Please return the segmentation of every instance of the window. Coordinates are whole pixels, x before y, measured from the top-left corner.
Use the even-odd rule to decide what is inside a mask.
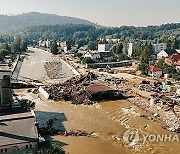
[[[7,152],[7,148],[5,148],[5,152]]]
[[[28,149],[28,145],[26,145],[26,149]]]
[[[30,148],[32,148],[32,144],[31,143]]]

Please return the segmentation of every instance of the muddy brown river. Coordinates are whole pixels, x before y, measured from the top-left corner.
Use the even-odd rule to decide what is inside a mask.
[[[55,122],[57,126],[64,130],[80,130],[88,132],[94,132],[95,137],[71,137],[55,136],[51,136],[48,138],[56,142],[61,146],[62,146],[66,153],[75,154],[136,154],[134,153],[143,154],[179,154],[180,148],[180,142],[174,141],[171,142],[167,141],[152,141],[144,142],[142,138],[142,134],[163,134],[178,135],[162,128],[162,124],[152,115],[140,109],[133,104],[134,99],[126,100],[112,101],[104,102],[100,102],[96,104],[91,106],[79,105],[73,105],[69,102],[62,101],[56,102],[48,100],[44,101],[38,98],[38,95],[30,93],[25,89],[23,90],[16,90],[15,92],[22,98],[30,99],[36,103],[36,110],[37,118],[40,123],[49,118],[53,116],[56,120]],[[140,138],[139,142],[135,146],[131,147],[126,147],[123,141],[123,133],[130,128],[136,128],[139,130]],[[32,66],[34,70],[34,63],[30,63],[28,64],[27,60],[24,65],[24,70],[25,71],[21,70],[20,74],[29,77],[25,72],[30,71],[32,72],[31,68]],[[153,121],[148,119],[140,116],[141,115],[145,115],[148,117],[153,117]],[[42,78],[41,73],[38,77],[34,71],[33,74],[35,73],[34,78]],[[33,59],[35,59],[30,57],[26,60]],[[42,66],[38,66],[38,68],[42,68]],[[30,72],[27,73],[31,74]]]
[[[19,90],[15,93],[17,93],[23,98],[27,98],[35,102],[36,102],[36,112],[42,112],[41,116],[37,114],[37,118],[40,120],[52,118],[52,115],[57,119],[56,124],[60,126],[63,130],[80,130],[90,132],[94,132],[96,135],[96,137],[72,137],[54,136],[50,136],[51,140],[55,141],[62,146],[64,150],[68,153],[73,154],[89,154],[93,153],[98,154],[133,154],[137,153],[142,154],[179,154],[180,146],[179,142],[176,141],[172,142],[144,142],[140,140],[136,146],[132,147],[125,147],[124,143],[122,138],[125,131],[128,130],[128,127],[133,128],[138,128],[141,134],[147,133],[152,134],[169,134],[174,135],[176,134],[163,129],[161,124],[159,121],[147,120],[146,118],[140,117],[140,114],[151,116],[151,114],[143,111],[137,107],[133,105],[131,101],[125,100],[102,102],[92,106],[77,105],[73,105],[69,102],[61,101],[57,102],[51,101],[43,101],[38,98],[38,96],[31,93],[27,93],[27,90]]]

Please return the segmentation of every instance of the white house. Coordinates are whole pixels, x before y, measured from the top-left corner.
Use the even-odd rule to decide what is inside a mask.
[[[138,44],[139,43],[133,42],[135,43],[128,43],[127,45],[127,49],[128,55],[130,58],[133,54],[133,53],[135,50]]]
[[[91,58],[92,60],[96,60],[101,58],[100,53],[97,51],[88,51],[82,56],[85,58]]]
[[[98,50],[99,52],[110,51],[110,50],[112,46],[112,44],[98,44]]]
[[[167,49],[167,43],[159,43],[157,44],[152,44],[153,49],[154,53],[155,54],[156,54],[163,50]]]
[[[177,51],[173,49],[168,49],[160,51],[157,55],[157,59],[160,59],[169,57],[174,54],[177,54]]]
[[[154,77],[161,77],[162,75],[162,71],[159,67],[153,66],[149,66],[148,71],[148,75]]]

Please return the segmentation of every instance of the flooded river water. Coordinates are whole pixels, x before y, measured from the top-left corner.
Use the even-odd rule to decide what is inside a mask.
[[[32,100],[36,103],[36,109],[37,117],[41,122],[41,119],[48,119],[50,115],[56,117],[57,123],[63,129],[68,131],[73,129],[78,130],[89,132],[94,132],[97,136],[96,138],[92,137],[72,137],[54,136],[50,136],[51,140],[56,141],[62,145],[66,153],[75,154],[129,154],[133,153],[146,154],[179,154],[180,149],[179,142],[143,142],[141,139],[138,144],[132,148],[125,147],[123,141],[123,136],[124,132],[130,128],[135,128],[139,129],[140,133],[159,134],[174,134],[162,128],[161,122],[160,122],[154,118],[150,120],[139,115],[147,115],[148,117],[152,117],[152,115],[140,109],[133,104],[134,99],[114,101],[100,102],[96,104],[91,106],[79,105],[73,105],[69,102],[61,101],[57,102],[48,100],[49,101],[43,101],[37,97],[38,95],[30,93],[26,90],[17,90],[16,92],[20,97]],[[32,72],[29,67],[27,61],[25,63],[26,67],[22,68],[21,75],[23,75],[23,68],[25,71],[29,71],[29,75],[26,76],[31,76],[31,74],[36,74],[39,72]]]
[[[68,153],[77,154],[89,154],[93,153],[98,154],[133,154],[137,153],[142,154],[179,154],[180,147],[179,146],[179,142],[144,142],[140,140],[138,144],[134,148],[129,148],[124,146],[122,138],[124,133],[129,127],[134,128],[138,128],[141,133],[158,134],[176,134],[163,129],[160,121],[147,120],[146,118],[140,117],[141,114],[146,115],[152,117],[152,115],[143,111],[137,107],[133,105],[131,101],[125,100],[102,102],[92,106],[74,105],[69,102],[61,101],[57,102],[51,101],[43,101],[38,98],[38,96],[31,93],[27,93],[27,90],[23,90],[17,92],[21,96],[36,102],[36,112],[42,112],[43,114],[36,116],[39,120],[52,118],[52,114],[57,120],[56,124],[62,126],[60,128],[68,131],[73,129],[78,130],[89,132],[94,132],[97,136],[96,138],[92,137],[71,137],[55,136],[51,136],[51,140],[56,141],[62,145],[64,150]]]

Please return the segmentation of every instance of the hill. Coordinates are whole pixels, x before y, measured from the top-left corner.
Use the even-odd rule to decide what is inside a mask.
[[[76,24],[56,25],[49,25],[35,26],[31,26],[22,30],[18,31],[19,36],[20,35],[22,34],[28,38],[37,40],[38,38],[47,39],[56,39],[54,40],[61,39],[72,39],[75,41],[78,39],[95,40],[100,37],[103,38],[107,37],[119,39],[123,39],[126,38],[131,40],[132,39],[150,40],[168,38],[175,38],[179,39],[180,37],[180,23],[173,23],[171,24],[166,24],[159,26],[138,27],[131,26],[111,27],[99,27],[91,25]]]
[[[90,23],[92,22],[86,20],[73,17],[61,16],[56,15],[52,14],[41,13],[35,12],[31,12],[29,13],[25,13],[18,15],[14,15],[10,16],[6,15],[0,15],[0,32],[5,32],[13,30],[22,29],[23,29],[30,26],[49,25],[54,25],[75,24],[93,25],[95,25],[94,23]]]

